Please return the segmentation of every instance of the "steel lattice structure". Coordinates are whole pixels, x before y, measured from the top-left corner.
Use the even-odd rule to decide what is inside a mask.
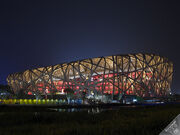
[[[83,90],[90,94],[92,91],[96,94],[102,94],[108,93],[112,95],[112,97],[115,95],[128,94],[137,95],[142,97],[149,96],[151,97],[156,96],[167,96],[170,92],[170,88],[172,80],[173,70],[173,64],[167,58],[152,54],[144,54],[138,53],[140,54],[117,55],[104,57],[92,58],[77,61],[69,63],[59,64],[56,65],[27,70],[23,72],[11,74],[7,77],[8,85],[17,93],[21,88],[30,93],[33,92],[40,94],[57,94],[58,92],[63,93],[64,88],[70,88],[74,90],[75,94]]]

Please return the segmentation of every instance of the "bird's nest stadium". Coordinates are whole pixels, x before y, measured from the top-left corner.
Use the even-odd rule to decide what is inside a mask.
[[[173,72],[173,63],[167,59],[167,58],[152,54],[143,54],[139,53],[137,54],[117,55],[102,57],[92,58],[66,63],[33,69],[29,69],[23,72],[16,73],[10,74],[7,78],[8,85],[12,88],[15,93],[17,93],[23,89],[25,93],[30,94],[34,93],[40,95],[53,95],[64,94],[64,90],[68,88],[73,90],[75,95],[77,95],[83,91],[85,91],[87,96],[92,94],[95,95],[101,95],[110,94],[113,100],[114,95],[115,96],[119,97],[123,94],[132,95],[136,95],[142,97],[161,97],[166,96],[170,93],[171,89],[171,85]]]

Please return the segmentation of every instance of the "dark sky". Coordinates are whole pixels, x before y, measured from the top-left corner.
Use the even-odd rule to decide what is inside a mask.
[[[180,5],[178,1],[170,0],[146,0],[142,1],[134,0],[102,0],[104,1],[96,0],[65,0],[49,1],[39,0],[34,1],[30,0],[0,0],[0,64],[0,83],[6,83],[6,76],[11,73],[25,70],[26,69],[44,66],[77,60],[91,57],[104,56],[116,54],[138,53],[139,52],[158,54],[169,58],[174,64],[174,73],[172,90],[180,93],[180,85],[179,81],[180,71],[180,65],[179,61],[180,57],[180,53],[178,48],[180,44]]]

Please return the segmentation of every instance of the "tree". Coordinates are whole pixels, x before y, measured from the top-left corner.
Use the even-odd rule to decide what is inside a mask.
[[[74,94],[74,92],[71,88],[67,88],[63,91],[66,93],[66,97],[68,101],[68,104],[72,103],[71,102],[71,100]]]
[[[14,91],[11,89],[9,85],[4,85],[0,84],[0,91],[7,92],[11,94],[14,94]]]
[[[17,94],[16,93],[17,98],[22,99],[26,97],[25,90],[24,89],[20,89]]]
[[[0,93],[7,93],[1,98],[7,98],[7,94],[9,96],[14,96],[15,94],[13,90],[7,85],[4,85],[0,84]]]
[[[82,92],[82,96],[83,104],[84,104],[86,96],[86,92],[87,94],[86,90],[83,90]]]

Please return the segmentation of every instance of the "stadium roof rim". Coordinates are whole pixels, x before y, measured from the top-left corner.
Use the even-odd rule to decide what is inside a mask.
[[[105,57],[116,56],[121,56],[136,55],[140,54],[145,55],[153,55],[158,56],[162,58],[167,59],[169,63],[173,64],[172,60],[171,62],[167,57],[157,54],[153,53],[144,53],[138,52],[140,53],[136,53],[122,54],[118,54],[106,56],[101,56],[89,58],[82,59],[68,62],[60,63],[46,66],[42,66],[29,69],[24,70],[20,72],[14,72],[8,75],[8,76],[12,74],[19,74],[24,72],[28,70],[30,70],[46,67],[53,66],[65,64],[68,64],[76,62],[90,59],[99,58]]]

